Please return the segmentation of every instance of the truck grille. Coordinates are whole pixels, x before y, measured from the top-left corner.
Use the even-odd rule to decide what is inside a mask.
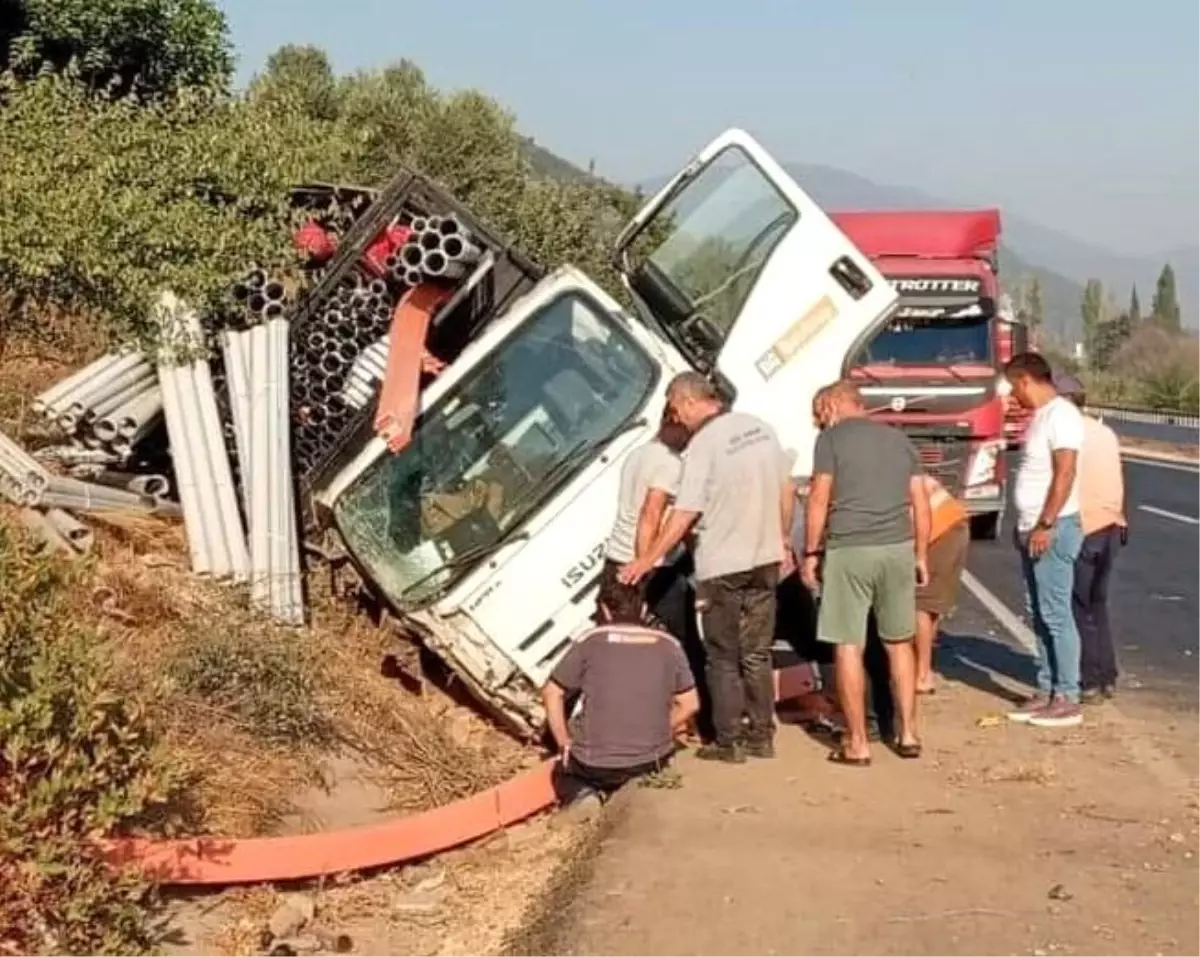
[[[967,463],[971,450],[969,429],[953,427],[934,427],[922,426],[905,430],[916,448],[921,463],[928,474],[935,478],[953,494],[961,493]]]

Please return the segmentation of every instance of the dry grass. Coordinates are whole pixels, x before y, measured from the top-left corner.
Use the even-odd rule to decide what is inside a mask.
[[[524,750],[480,718],[440,694],[412,695],[381,673],[382,656],[395,649],[395,639],[330,591],[328,575],[310,575],[312,629],[284,629],[271,626],[247,608],[244,590],[200,580],[190,573],[182,524],[139,514],[110,512],[85,517],[97,534],[85,579],[73,597],[74,611],[84,620],[94,622],[110,642],[129,688],[149,692],[164,739],[195,782],[188,817],[196,831],[241,836],[271,832],[298,809],[297,802],[323,781],[325,760],[335,754],[362,764],[396,810],[415,811],[440,805],[500,782],[530,759]],[[65,339],[51,321],[44,343],[12,342],[0,350],[0,428],[32,442],[42,423],[27,410],[34,394],[103,351],[100,343]]]

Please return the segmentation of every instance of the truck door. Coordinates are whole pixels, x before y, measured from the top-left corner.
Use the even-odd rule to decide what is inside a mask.
[[[814,434],[810,404],[817,389],[839,377],[846,355],[866,341],[886,320],[898,297],[891,285],[753,137],[735,128],[716,138],[642,208],[618,239],[617,264],[644,317],[677,346],[694,367],[712,378],[738,408],[771,421],[785,447],[796,454],[795,475],[810,475]]]

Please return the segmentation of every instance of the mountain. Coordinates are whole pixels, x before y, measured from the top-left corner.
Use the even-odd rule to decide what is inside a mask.
[[[1165,261],[1174,267],[1185,325],[1196,327],[1198,310],[1197,290],[1200,285],[1200,248],[1193,246],[1169,250],[1159,257],[1129,257],[1075,238],[1020,216],[1002,213],[1003,236],[1000,258],[1000,280],[1012,291],[1035,276],[1042,284],[1046,329],[1057,337],[1071,342],[1081,337],[1080,307],[1084,285],[1089,278],[1100,278],[1119,309],[1127,305],[1132,285],[1136,282],[1143,311],[1149,310],[1157,277]],[[826,210],[927,208],[963,208],[971,205],[938,197],[912,187],[880,184],[857,174],[819,164],[785,163],[785,169]],[[592,179],[596,178],[529,139],[525,144],[532,167],[544,175],[568,179]],[[665,176],[638,185],[649,196],[667,181]]]

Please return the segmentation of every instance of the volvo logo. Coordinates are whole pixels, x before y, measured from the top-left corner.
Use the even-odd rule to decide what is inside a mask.
[[[907,406],[907,401],[905,397],[901,396],[895,396],[890,401],[890,407],[893,412],[899,413],[904,411]]]

